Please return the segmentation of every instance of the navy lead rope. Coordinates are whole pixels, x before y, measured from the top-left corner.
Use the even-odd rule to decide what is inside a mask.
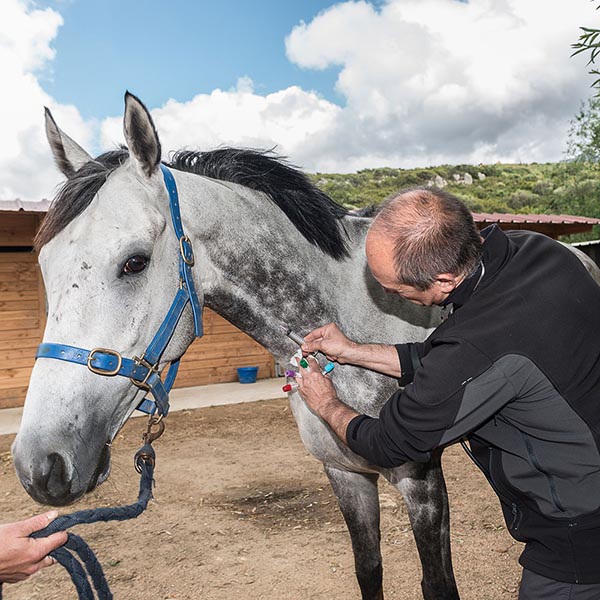
[[[149,501],[152,497],[153,476],[155,463],[155,452],[151,445],[152,440],[147,433],[144,437],[146,442],[135,456],[135,467],[141,474],[138,498],[134,504],[113,507],[83,510],[59,517],[42,530],[33,533],[30,537],[35,538],[47,537],[52,534],[78,525],[112,521],[123,521],[138,517],[147,507]],[[49,554],[67,570],[72,581],[76,588],[79,600],[112,600],[113,596],[101,566],[93,551],[85,541],[77,535],[69,532],[67,542]],[[2,587],[0,583],[0,600],[2,600]]]

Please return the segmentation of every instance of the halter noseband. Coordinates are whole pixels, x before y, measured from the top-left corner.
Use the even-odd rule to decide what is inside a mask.
[[[202,309],[196,292],[191,269],[194,264],[194,254],[190,239],[184,232],[181,218],[177,188],[172,172],[164,164],[160,165],[170,202],[170,212],[174,231],[179,241],[179,288],[168,312],[157,332],[141,357],[125,358],[116,350],[104,348],[84,349],[68,345],[55,343],[41,343],[38,348],[36,358],[52,358],[86,366],[92,372],[99,375],[128,377],[134,385],[145,391],[146,395],[136,409],[148,414],[158,413],[160,417],[166,416],[169,409],[169,394],[178,371],[180,358],[171,362],[166,378],[162,381],[159,366],[160,360],[175,331],[185,307],[190,303],[193,315],[195,336],[200,338],[203,334],[202,319]],[[147,397],[148,393],[153,396],[153,400]]]

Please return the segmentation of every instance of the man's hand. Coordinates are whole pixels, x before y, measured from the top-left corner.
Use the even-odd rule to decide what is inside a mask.
[[[329,324],[314,330],[305,336],[305,343],[301,347],[304,354],[315,352],[320,352],[326,356],[329,360],[343,364],[351,361],[352,352],[358,344],[348,339],[334,322]]]
[[[362,344],[352,341],[333,322],[314,330],[305,336],[305,343],[301,347],[304,355],[314,352],[321,352],[331,361],[335,361],[341,364],[350,364],[363,367],[383,374],[397,378],[401,376],[401,367],[395,346],[383,344]]]
[[[36,516],[24,521],[0,525],[0,582],[13,583],[24,580],[28,577],[42,568],[53,565],[56,561],[47,555],[53,550],[64,544],[67,540],[67,532],[58,532],[44,538],[33,539],[28,536],[32,533],[42,529],[59,515],[55,510]]]
[[[327,422],[339,438],[346,444],[346,430],[349,422],[358,414],[340,401],[332,381],[321,373],[320,365],[314,357],[310,356],[308,360],[309,368],[299,367],[299,375],[296,380],[299,386],[298,391],[311,409]]]

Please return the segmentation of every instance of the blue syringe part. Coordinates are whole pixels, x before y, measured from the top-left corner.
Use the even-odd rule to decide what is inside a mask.
[[[332,362],[327,362],[323,368],[323,372],[324,374],[328,374],[334,370],[335,366],[336,365]]]

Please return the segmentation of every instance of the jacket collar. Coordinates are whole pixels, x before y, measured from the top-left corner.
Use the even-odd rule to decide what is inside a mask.
[[[480,233],[484,240],[481,259],[475,268],[448,296],[439,306],[445,307],[452,303],[455,310],[465,304],[479,285],[485,285],[504,265],[510,257],[509,241],[503,230],[495,224],[483,229]]]

